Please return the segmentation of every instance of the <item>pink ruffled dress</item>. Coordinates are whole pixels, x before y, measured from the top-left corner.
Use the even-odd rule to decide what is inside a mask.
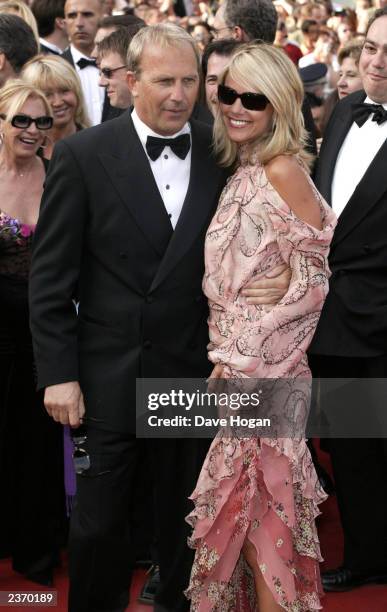
[[[316,327],[328,288],[329,271],[327,258],[336,220],[333,212],[313,187],[323,220],[323,229],[319,231],[296,217],[268,180],[263,165],[243,162],[224,188],[217,211],[208,229],[205,246],[206,269],[203,285],[210,307],[209,327],[210,333],[209,356],[211,362],[224,364],[224,378],[267,378],[310,379],[306,352]],[[255,545],[262,574],[277,603],[287,612],[304,612],[321,609],[320,598],[322,593],[319,569],[321,558],[315,522],[319,505],[326,497],[319,484],[305,439],[275,438],[228,438],[218,433],[211,446],[192,497],[196,507],[187,519],[194,529],[189,544],[197,550],[187,593],[193,612],[256,612],[257,607],[253,577],[241,553],[246,537]],[[240,294],[241,289],[252,280],[264,276],[283,261],[291,268],[292,274],[288,291],[279,303],[272,307],[250,306]]]

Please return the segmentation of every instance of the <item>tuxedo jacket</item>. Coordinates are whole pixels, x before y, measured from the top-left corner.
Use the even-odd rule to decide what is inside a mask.
[[[102,111],[101,122],[104,122],[111,119],[119,117],[124,111],[121,109],[111,106],[110,101],[106,93],[106,89],[105,88],[104,102]],[[63,53],[61,57],[65,58],[75,69],[75,65],[71,50],[69,46]]]
[[[329,290],[317,329],[310,348],[310,353],[354,357],[369,357],[387,354],[387,143],[386,139],[363,176],[339,218],[331,246],[329,261],[332,274],[329,284]],[[325,133],[316,172],[316,186],[327,201],[331,205],[332,181],[338,154],[352,123],[351,104],[364,101],[366,92],[360,91],[350,95],[337,104]],[[356,151],[356,155],[362,155],[362,151]]]
[[[62,54],[56,51],[45,45],[43,44],[45,43],[40,42],[40,52],[43,54],[48,55],[52,54],[53,55],[60,56],[58,57],[62,56]]]
[[[191,121],[192,149],[189,188],[174,232],[146,155],[132,123],[130,112],[126,111],[121,117],[81,132],[57,143],[49,168],[34,243],[30,284],[31,327],[33,336],[39,387],[78,380],[84,394],[88,418],[104,429],[115,431],[133,431],[135,423],[135,377],[200,377],[208,375],[211,368],[207,358],[208,331],[207,326],[208,306],[201,288],[204,271],[204,238],[225,181],[225,172],[218,168],[212,155],[210,128],[199,122]],[[76,293],[80,303],[77,317],[72,299]]]

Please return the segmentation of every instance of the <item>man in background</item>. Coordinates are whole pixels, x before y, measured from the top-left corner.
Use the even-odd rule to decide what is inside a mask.
[[[21,18],[13,14],[0,14],[0,87],[3,87],[7,80],[11,78],[17,78],[25,63],[38,53],[37,44],[33,32],[29,25]]]
[[[67,0],[64,8],[67,30],[71,46],[63,53],[63,57],[75,68],[80,79],[88,113],[92,125],[98,125],[103,118],[104,100],[104,89],[99,86],[99,74],[95,60],[91,56],[94,46],[94,39],[98,28],[98,24],[103,14],[103,0]]]
[[[61,55],[68,45],[68,39],[66,25],[64,17],[64,8],[65,0],[34,0],[31,8],[37,22],[40,39],[40,49],[42,53],[47,54]]]

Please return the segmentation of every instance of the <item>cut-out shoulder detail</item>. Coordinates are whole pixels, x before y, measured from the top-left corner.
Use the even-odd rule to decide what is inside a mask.
[[[273,187],[292,210],[296,216],[318,229],[322,227],[321,213],[316,194],[310,179],[298,160],[294,156],[280,155],[273,159],[265,165],[265,171],[268,179]]]

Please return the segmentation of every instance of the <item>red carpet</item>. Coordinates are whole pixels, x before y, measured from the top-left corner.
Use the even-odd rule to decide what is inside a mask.
[[[359,588],[347,593],[327,594],[323,600],[323,612],[387,612],[387,586],[368,586]],[[319,529],[323,556],[325,560],[322,568],[329,568],[336,567],[341,561],[342,537],[335,498],[331,496],[321,508],[323,513],[319,520]],[[0,561],[0,591],[45,590],[39,589],[36,585],[21,578],[13,572],[8,561]],[[58,605],[54,608],[35,606],[30,609],[43,611],[51,609],[60,612],[65,612],[67,608],[67,587],[66,566],[56,571],[55,580],[55,586],[58,591]],[[132,604],[128,607],[128,612],[151,612],[151,607],[138,604],[136,600],[144,580],[145,573],[142,569],[136,573],[132,590]],[[6,607],[2,609],[23,610],[29,610],[30,607]],[[321,458],[323,464],[328,462],[327,455],[323,454]]]

